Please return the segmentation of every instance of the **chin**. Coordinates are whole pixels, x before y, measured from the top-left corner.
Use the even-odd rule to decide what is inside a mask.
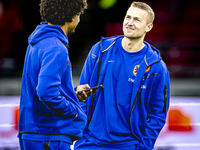
[[[71,34],[75,33],[75,28],[74,30],[71,30],[67,33]]]
[[[72,35],[76,32],[74,31],[72,32],[68,32],[68,35]]]
[[[133,36],[124,34],[125,37],[129,39],[135,39],[135,37]]]
[[[124,36],[127,37],[134,37],[133,32],[132,34],[130,33],[126,33],[125,31]]]

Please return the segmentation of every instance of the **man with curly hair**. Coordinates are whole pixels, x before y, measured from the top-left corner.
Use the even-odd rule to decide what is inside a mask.
[[[80,21],[79,17],[87,7],[87,3],[86,0],[41,0],[40,7],[40,11],[41,17],[44,22],[37,26],[33,33],[30,36],[28,40],[29,44],[27,49],[23,72],[20,102],[19,125],[19,132],[18,136],[21,150],[33,150],[40,149],[51,150],[55,149],[64,150],[69,150],[72,142],[82,137],[82,131],[85,127],[87,119],[83,109],[79,106],[79,101],[83,101],[88,97],[84,91],[83,93],[86,98],[78,97],[77,99],[77,91],[73,88],[71,68],[67,46],[68,44],[68,38],[67,36],[69,32],[74,32],[76,27]],[[90,87],[86,84],[78,86],[77,90],[82,90]]]

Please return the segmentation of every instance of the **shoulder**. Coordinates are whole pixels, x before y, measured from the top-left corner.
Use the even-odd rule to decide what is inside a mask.
[[[61,59],[66,59],[68,56],[68,51],[66,47],[58,38],[54,37],[50,37],[46,38],[42,40],[37,44],[39,44],[38,46],[39,54],[41,57],[45,57],[50,56],[53,58],[54,57],[59,57]]]
[[[62,50],[66,51],[67,48],[66,47],[57,37],[52,37],[54,36],[50,37],[44,39],[39,42],[39,44],[40,48],[45,49],[58,49],[58,48]]]
[[[152,72],[156,73],[161,74],[168,74],[168,72],[169,72],[167,67],[164,61],[161,59],[159,62],[155,63],[150,66],[152,70],[155,70]]]

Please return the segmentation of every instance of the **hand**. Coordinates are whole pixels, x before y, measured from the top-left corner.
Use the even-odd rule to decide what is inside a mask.
[[[86,92],[82,90],[90,89],[89,88],[91,87],[87,84],[83,84],[85,85],[81,85],[77,86],[77,88],[75,92],[78,98],[79,102],[84,102],[91,94],[92,96],[92,90],[91,90],[88,92]],[[78,91],[82,91],[83,91],[83,92],[80,94],[78,94]]]

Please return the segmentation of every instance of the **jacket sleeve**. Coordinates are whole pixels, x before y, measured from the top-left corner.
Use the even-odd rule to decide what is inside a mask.
[[[76,115],[77,111],[75,105],[69,101],[63,96],[61,94],[59,89],[61,85],[61,81],[64,71],[68,66],[69,61],[68,54],[66,49],[61,50],[55,47],[53,49],[53,47],[50,49],[45,49],[40,56],[40,60],[41,68],[39,73],[38,82],[36,89],[36,91],[40,101],[53,113],[55,113],[60,116],[63,117],[73,117]],[[70,77],[66,77],[64,78],[68,78]],[[72,81],[68,81],[66,82],[70,82]]]
[[[142,143],[140,143],[140,146],[141,150],[152,150],[154,146],[156,140],[158,136],[166,121],[167,112],[169,107],[170,93],[170,86],[169,75],[168,71],[166,67],[164,67],[162,71],[161,70],[154,84],[150,98],[150,104],[147,116],[147,121],[143,135],[142,139]]]
[[[98,62],[99,60],[98,56],[100,51],[99,52],[100,48],[99,42],[93,46],[88,55],[84,65],[82,71],[80,79],[80,85],[85,84],[89,84],[90,88],[91,87],[95,86],[96,82],[96,75],[97,77],[96,73],[94,78],[93,75],[93,74],[95,66]],[[87,114],[87,103],[88,99],[83,102],[80,102],[80,104],[85,113]],[[93,96],[88,97],[90,98]]]

